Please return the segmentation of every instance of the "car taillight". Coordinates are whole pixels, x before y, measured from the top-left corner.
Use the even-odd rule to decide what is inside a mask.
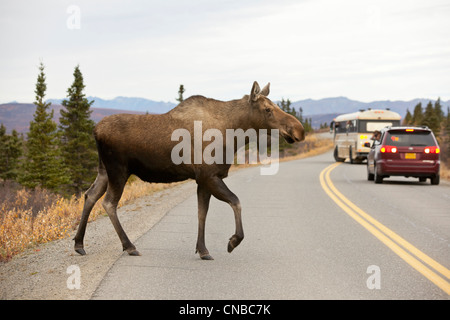
[[[398,150],[397,147],[393,146],[391,146],[385,145],[387,146],[382,146],[380,150],[382,154],[383,153],[397,153]]]
[[[438,147],[434,146],[429,146],[431,147],[427,147],[424,149],[424,153],[429,154],[438,154],[440,153],[440,149]]]

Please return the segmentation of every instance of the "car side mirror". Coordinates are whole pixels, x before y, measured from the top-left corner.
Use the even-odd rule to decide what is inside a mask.
[[[369,148],[371,147],[371,143],[369,142],[365,142],[364,145],[364,147]]]

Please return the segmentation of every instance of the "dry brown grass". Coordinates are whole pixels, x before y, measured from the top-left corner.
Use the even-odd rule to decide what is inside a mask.
[[[308,135],[303,142],[299,143],[297,147],[292,152],[287,154],[285,157],[281,158],[281,161],[287,161],[305,158],[321,154],[330,150],[333,148],[333,141],[330,139],[323,139],[319,138],[315,135]]]
[[[68,236],[71,231],[75,230],[79,222],[80,217],[84,202],[83,197],[79,198],[74,196],[69,199],[53,195],[43,191],[39,192],[40,202],[45,204],[39,211],[33,210],[33,207],[27,206],[31,199],[36,197],[35,195],[36,191],[27,190],[23,188],[15,192],[15,195],[10,197],[8,201],[4,201],[0,206],[0,261],[6,261],[10,259],[15,255],[22,252],[26,249],[37,245]],[[132,200],[169,187],[172,184],[152,184],[144,182],[133,176],[130,180],[125,189],[119,205],[121,206]],[[89,221],[93,221],[100,215],[105,213],[101,205],[102,200],[99,200],[93,209],[90,216]]]
[[[445,164],[441,162],[440,171],[440,178],[443,179],[450,181],[450,168]]]

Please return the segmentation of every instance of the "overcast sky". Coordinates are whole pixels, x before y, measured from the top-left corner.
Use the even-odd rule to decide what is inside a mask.
[[[257,80],[262,86],[271,81],[271,98],[275,100],[284,97],[293,101],[310,98],[314,99],[341,96],[366,102],[376,100],[409,100],[415,98],[450,99],[450,0],[402,1],[321,0],[301,1],[278,0],[262,1],[252,0],[124,1],[0,0],[0,103],[13,101],[34,102],[34,91],[40,60],[46,65],[47,85],[47,98],[64,98],[73,80],[73,69],[78,63],[84,76],[87,95],[110,99],[119,96],[136,97],[175,102],[179,85],[183,83],[186,89],[185,97],[196,94],[223,100],[237,99],[250,92],[252,81]]]

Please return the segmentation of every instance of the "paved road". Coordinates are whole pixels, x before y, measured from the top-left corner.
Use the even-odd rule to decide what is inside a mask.
[[[345,163],[334,167],[331,153],[319,156],[280,164],[279,172],[272,176],[261,176],[258,168],[250,168],[235,172],[225,180],[230,189],[238,195],[242,204],[245,239],[230,255],[227,251],[228,238],[234,233],[234,219],[231,207],[212,198],[206,228],[206,244],[215,261],[202,261],[195,253],[197,223],[195,194],[170,211],[161,221],[135,243],[142,256],[132,257],[124,254],[109,271],[94,294],[92,299],[450,299],[448,269],[450,262],[450,185],[443,183],[438,186],[417,182],[413,179],[399,178],[386,179],[382,186],[366,180],[365,165],[352,165]],[[398,250],[397,242],[373,233],[350,214],[356,207],[409,244],[412,248]],[[409,251],[421,253],[444,268],[438,271]],[[341,205],[332,198],[330,182],[354,207],[350,210],[339,195],[334,197]]]

